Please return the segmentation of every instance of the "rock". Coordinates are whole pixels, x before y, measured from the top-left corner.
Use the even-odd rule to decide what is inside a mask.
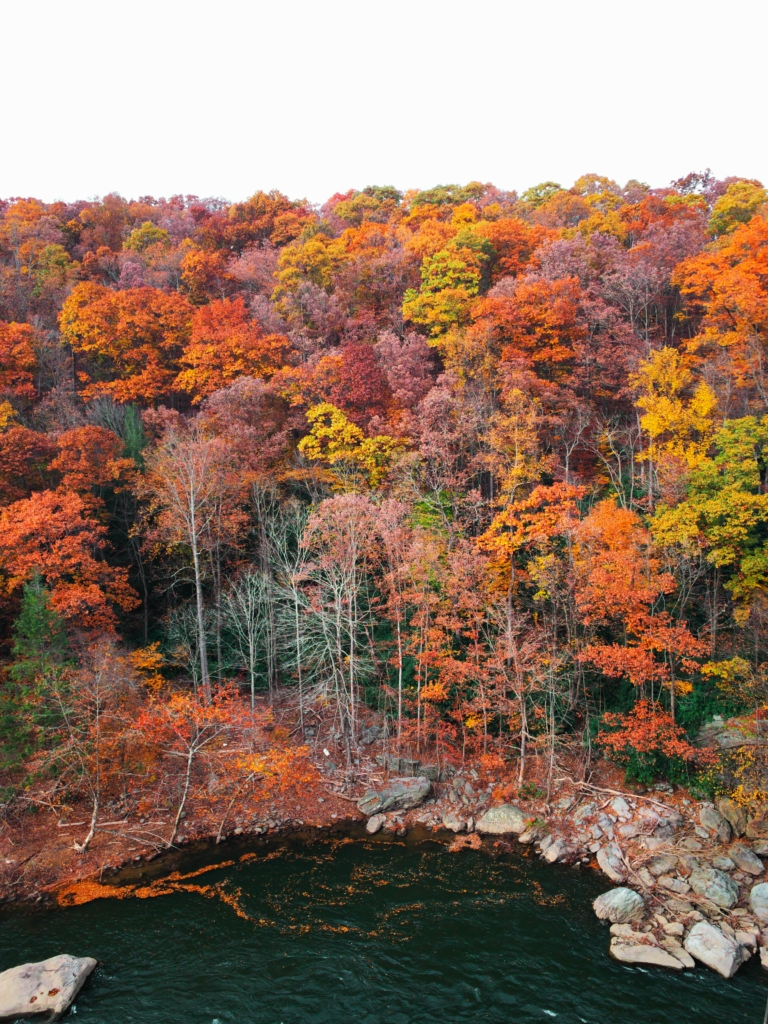
[[[628,824],[620,825],[618,830],[623,839],[631,839],[636,837],[640,834],[641,830],[640,826],[635,824],[630,823]]]
[[[617,883],[623,882],[626,877],[626,869],[621,856],[621,851],[617,844],[613,843],[609,843],[605,846],[600,848],[597,853],[597,860],[600,867],[605,874],[613,881]]]
[[[761,875],[764,869],[762,862],[759,858],[750,848],[743,844],[734,844],[729,851],[730,858],[734,861],[737,867],[748,874],[756,876]]]
[[[700,824],[706,829],[717,833],[720,841],[724,843],[729,841],[731,836],[731,828],[729,823],[719,811],[712,804],[704,804],[701,809],[699,815]]]
[[[737,929],[734,934],[734,938],[743,945],[754,952],[758,946],[758,939],[759,933],[756,932]]]
[[[571,851],[565,839],[559,838],[551,843],[547,849],[543,854],[543,858],[549,863],[555,863],[566,858]]]
[[[386,821],[386,816],[383,814],[373,814],[368,820],[366,824],[366,831],[370,834],[376,834],[382,828]]]
[[[712,859],[712,863],[713,867],[721,871],[728,872],[733,871],[737,865],[727,856],[717,856]]]
[[[593,901],[593,908],[597,917],[602,920],[608,920],[613,924],[622,924],[632,921],[640,920],[643,916],[645,911],[645,905],[641,896],[633,890],[626,887],[618,887],[602,894]]]
[[[663,838],[654,836],[644,836],[640,841],[640,846],[647,851],[652,852],[661,848],[666,844]]]
[[[763,858],[768,857],[768,841],[762,840],[757,840],[752,843],[752,849],[755,854]]]
[[[506,834],[511,833],[520,834],[526,831],[526,816],[522,810],[511,804],[503,804],[491,808],[482,815],[475,824],[476,831],[488,834]]]
[[[635,872],[644,887],[651,889],[655,886],[655,879],[651,874],[646,867],[641,867]]]
[[[742,964],[749,958],[749,952],[742,944],[724,934],[720,929],[705,921],[695,923],[684,942],[684,948],[689,954],[726,978],[731,978]]]
[[[596,804],[592,802],[584,804],[577,810],[573,816],[573,823],[577,826],[581,825],[583,821],[594,813],[596,809]]]
[[[716,802],[716,807],[720,814],[728,821],[734,835],[739,837],[744,835],[748,821],[745,809],[729,798],[721,798]]]
[[[697,738],[697,746],[717,746],[722,750],[732,749],[743,746],[766,746],[766,739],[762,736],[755,734],[754,730],[736,720],[725,722],[722,716],[714,716],[711,722],[705,724],[699,731]]]
[[[686,855],[682,855],[678,861],[677,870],[679,875],[687,879],[693,871],[698,869],[701,866],[699,860],[695,857]]]
[[[666,935],[673,936],[682,937],[685,930],[683,924],[679,922],[669,922],[663,926],[663,930]]]
[[[669,874],[677,868],[678,858],[672,855],[663,854],[651,857],[646,866],[651,874],[657,877],[662,875]]]
[[[611,925],[609,930],[611,935],[613,936],[625,938],[632,938],[636,936],[636,934],[633,930],[631,924],[627,923],[617,923]]]
[[[626,800],[622,797],[616,797],[610,805],[615,814],[622,818],[631,818],[632,812]]]
[[[761,912],[765,915],[768,911],[768,883],[760,883],[752,887],[750,894],[750,907],[755,914]]]
[[[705,840],[709,839],[710,835],[708,830],[699,825],[694,825],[694,831],[698,837]]]
[[[360,742],[364,745],[369,745],[386,736],[387,732],[386,728],[375,724],[363,728],[360,733]]]
[[[700,852],[703,848],[702,843],[692,838],[686,838],[681,841],[680,846],[685,849],[692,852]]]
[[[760,954],[761,965],[763,968],[768,970],[768,950],[765,946],[761,946],[759,950]]]
[[[663,875],[658,878],[658,884],[666,889],[679,895],[685,895],[691,891],[691,885],[679,878],[668,875]]]
[[[542,833],[540,829],[536,828],[529,828],[518,835],[518,841],[522,844],[530,844],[536,841],[542,837]]]
[[[674,970],[683,970],[683,963],[670,953],[658,947],[643,944],[633,945],[626,944],[619,939],[613,939],[610,946],[610,955],[620,962],[634,964],[644,964],[663,967]]]
[[[671,912],[681,915],[689,914],[694,911],[693,905],[686,901],[685,901],[672,898],[666,901]]]
[[[749,821],[744,832],[749,839],[762,840],[768,840],[768,817],[764,808],[757,816]]]
[[[455,833],[458,833],[464,831],[466,827],[466,822],[458,817],[452,810],[442,817],[443,828],[444,827]]]
[[[692,872],[689,881],[691,888],[699,895],[724,909],[729,909],[738,903],[739,893],[738,885],[730,876],[715,868],[701,867],[697,870]]]
[[[0,1020],[14,1020],[21,1017],[31,1017],[46,1013],[46,1020],[51,1021],[57,1020],[67,1011],[90,974],[97,965],[97,961],[91,957],[80,958],[62,954],[37,963],[29,963],[9,969],[0,974]]]
[[[390,810],[406,810],[417,806],[422,803],[431,790],[431,782],[423,776],[412,778],[395,778],[377,789],[369,789],[357,803],[358,809],[369,817]]]
[[[682,945],[678,941],[671,937],[663,938],[661,944],[665,951],[679,960],[683,967],[687,969],[695,969],[695,960],[687,953]]]

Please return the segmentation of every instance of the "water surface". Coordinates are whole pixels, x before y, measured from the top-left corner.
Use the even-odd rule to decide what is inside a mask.
[[[767,980],[755,959],[730,983],[701,967],[683,974],[620,965],[608,958],[608,930],[595,919],[589,903],[607,884],[596,873],[543,865],[518,851],[495,857],[485,850],[453,853],[426,835],[411,834],[407,839],[328,837],[313,840],[218,847],[216,858],[231,857],[236,863],[176,882],[176,890],[153,898],[102,899],[76,907],[36,913],[7,911],[0,917],[0,969],[63,952],[98,957],[100,966],[77,1000],[75,1020],[88,1024],[333,1024],[406,1024],[467,1021],[518,1024],[556,1020],[565,1024],[761,1024],[768,990]],[[173,866],[181,875],[200,867],[208,854],[188,853]],[[168,872],[168,864],[145,867],[144,878]]]

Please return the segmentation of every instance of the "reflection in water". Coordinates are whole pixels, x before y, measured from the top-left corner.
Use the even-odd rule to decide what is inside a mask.
[[[68,886],[59,891],[61,910],[42,913],[6,913],[0,920],[0,968],[62,952],[96,956],[102,964],[76,1003],[78,1019],[95,1024],[295,1024],[348,1021],[362,1024],[479,1021],[518,1024],[555,1018],[568,1024],[718,1024],[761,1021],[766,987],[758,964],[751,964],[731,983],[701,968],[684,976],[613,963],[607,955],[608,933],[592,914],[590,903],[606,884],[594,874],[543,865],[517,851],[500,857],[489,849],[452,852],[423,833],[402,839],[356,836],[243,845],[226,862],[210,863],[211,851],[180,854],[174,863],[158,862],[124,873],[119,885],[90,883]]]

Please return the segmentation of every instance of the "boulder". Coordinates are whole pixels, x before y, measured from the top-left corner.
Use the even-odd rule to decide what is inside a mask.
[[[745,831],[746,836],[750,839],[757,840],[768,840],[768,817],[764,808],[761,812],[748,822]]]
[[[420,805],[429,793],[431,788],[431,782],[423,776],[413,778],[396,778],[381,786],[376,789],[369,789],[357,803],[358,809],[368,817],[391,810],[407,810]]]
[[[573,816],[573,821],[574,825],[578,826],[594,813],[596,809],[596,804],[593,802],[588,802],[579,807]]]
[[[617,887],[602,894],[593,901],[593,908],[597,917],[602,920],[608,920],[613,924],[622,924],[632,921],[640,920],[643,916],[645,911],[645,905],[641,896],[633,890],[626,887]]]
[[[716,802],[716,807],[720,814],[728,821],[734,835],[739,837],[744,835],[748,821],[745,809],[729,798],[721,798]]]
[[[726,856],[717,856],[712,859],[712,866],[720,871],[729,872],[735,870],[736,866],[733,860]]]
[[[691,969],[695,969],[695,962],[691,956],[685,950],[679,941],[671,937],[665,937],[661,942],[661,946],[669,953],[677,959],[678,959],[684,968]]]
[[[723,815],[711,804],[704,804],[701,809],[699,815],[699,819],[702,826],[707,830],[716,832],[721,842],[728,842],[731,836],[731,829],[730,825]]]
[[[691,929],[684,943],[684,948],[689,954],[726,978],[731,978],[742,964],[749,958],[750,953],[741,943],[726,935],[718,928],[706,921],[698,921]]]
[[[97,965],[97,961],[91,957],[80,958],[62,954],[37,963],[29,963],[12,968],[0,974],[0,1020],[14,1020],[21,1017],[30,1018],[45,1014],[47,1021],[56,1021],[68,1010],[88,977]]]
[[[691,885],[682,879],[669,875],[663,875],[658,878],[658,884],[666,889],[679,895],[687,895],[691,890]]]
[[[369,818],[366,824],[366,831],[370,834],[376,834],[382,828],[386,821],[386,816],[383,814],[375,814]]]
[[[662,854],[651,857],[646,866],[650,873],[656,877],[669,874],[677,867],[678,861],[678,857],[671,855]]]
[[[455,833],[463,832],[466,828],[466,822],[460,818],[452,811],[451,811],[443,816],[442,821],[443,827]]]
[[[559,838],[551,843],[548,848],[543,854],[543,859],[550,863],[554,863],[566,859],[571,852],[571,849],[565,839]]]
[[[762,858],[768,857],[768,841],[762,840],[755,840],[752,844],[752,849],[755,854]]]
[[[710,901],[722,909],[729,909],[738,903],[739,893],[738,885],[730,876],[715,868],[700,867],[692,872],[689,878],[689,884],[696,894]]]
[[[609,843],[605,846],[600,848],[597,853],[597,860],[600,867],[605,874],[613,881],[617,883],[623,882],[626,878],[626,868],[623,862],[620,847],[615,843]]]
[[[527,816],[517,807],[511,804],[503,804],[491,808],[478,819],[475,826],[476,831],[488,834],[506,834],[511,833],[520,834],[526,831]]]
[[[616,797],[612,802],[610,806],[614,813],[621,818],[631,818],[632,812],[626,800],[622,797]]]
[[[683,970],[683,963],[670,953],[657,946],[641,944],[636,945],[626,944],[619,939],[613,939],[610,946],[610,955],[620,962],[626,963],[659,966],[674,970]]]
[[[754,913],[761,912],[763,915],[768,914],[768,883],[761,883],[752,887],[750,894],[750,907]]]
[[[764,867],[761,860],[750,848],[743,844],[734,844],[729,851],[729,855],[739,869],[750,875],[757,876],[763,873]]]

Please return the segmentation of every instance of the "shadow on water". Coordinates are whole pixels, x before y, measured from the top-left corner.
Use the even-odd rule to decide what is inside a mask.
[[[608,958],[608,931],[592,915],[591,900],[607,886],[597,874],[543,865],[518,850],[498,856],[488,849],[451,853],[432,834],[413,832],[403,840],[357,832],[247,841],[185,852],[120,874],[121,900],[101,898],[64,909],[42,912],[7,911],[0,919],[0,969],[63,952],[98,957],[101,966],[76,1002],[76,1019],[95,1024],[320,1024],[351,1021],[357,1024],[405,1024],[472,1021],[511,1024],[552,1020],[573,1024],[761,1024],[768,989],[756,958],[729,983],[704,968],[682,974],[619,965]]]

